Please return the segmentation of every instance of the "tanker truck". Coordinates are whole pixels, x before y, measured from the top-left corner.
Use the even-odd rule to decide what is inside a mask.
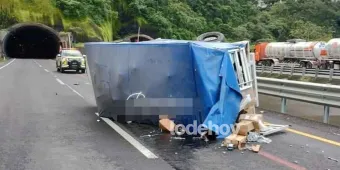
[[[326,45],[326,49],[328,54],[328,56],[326,60],[328,64],[329,62],[330,67],[335,69],[338,70],[340,69],[340,38],[333,38],[335,39],[331,39]]]
[[[285,63],[286,64],[291,63],[298,64],[302,67],[311,68],[316,67],[320,67],[327,68],[331,67],[330,63],[327,60],[327,55],[326,42],[320,41],[313,41],[307,42],[301,39],[295,39],[293,40],[289,40],[286,42],[263,42],[255,44],[255,53],[257,65],[263,65],[267,66],[278,65],[281,63]]]

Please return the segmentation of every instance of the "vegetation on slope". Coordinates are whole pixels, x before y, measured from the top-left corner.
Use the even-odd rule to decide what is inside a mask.
[[[254,42],[260,40],[284,41],[293,38],[301,38],[309,40],[328,40],[333,37],[340,37],[339,24],[340,26],[340,2],[335,2],[327,0],[283,0],[282,4],[279,0],[263,0],[266,5],[259,6],[259,0],[0,0],[0,29],[6,28],[18,22],[40,22],[48,25],[58,30],[71,31],[75,34],[78,41],[111,41],[127,35],[136,33],[141,26],[141,32],[155,37],[185,39],[192,39],[202,33],[209,31],[218,31],[224,33],[228,40],[232,41],[248,39]]]

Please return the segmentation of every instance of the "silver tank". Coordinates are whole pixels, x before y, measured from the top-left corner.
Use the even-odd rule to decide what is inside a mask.
[[[278,42],[268,43],[265,50],[265,54],[267,58],[277,58],[281,60],[285,58],[307,59],[322,59],[326,57],[327,57],[326,47],[326,43],[321,41],[316,41],[318,42],[298,42],[294,43],[290,42]]]
[[[331,59],[340,59],[340,38],[333,38],[335,39],[331,39],[327,44],[326,47],[328,54],[328,58]]]

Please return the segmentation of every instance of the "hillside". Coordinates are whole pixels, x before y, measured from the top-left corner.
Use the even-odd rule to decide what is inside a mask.
[[[340,37],[339,24],[340,26],[340,2],[321,0],[286,0],[280,3],[280,0],[261,0],[265,3],[260,5],[259,0],[117,0],[113,1],[109,0],[0,0],[0,30],[19,22],[40,22],[50,26],[60,31],[70,31],[75,33],[78,41],[111,41],[132,33],[136,33],[140,25],[142,33],[148,34],[154,37],[185,39],[192,39],[203,32],[212,31],[218,31],[224,33],[228,40],[241,40],[248,39],[254,42],[258,40],[264,40],[280,41],[293,38],[302,38],[310,40],[327,40],[333,37]]]

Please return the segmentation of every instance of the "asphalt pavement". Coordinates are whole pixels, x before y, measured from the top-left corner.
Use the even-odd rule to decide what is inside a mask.
[[[249,151],[227,151],[221,146],[221,141],[206,142],[190,138],[183,140],[173,138],[168,134],[160,132],[157,127],[139,124],[116,124],[157,156],[157,159],[149,159],[115,130],[103,121],[98,122],[99,118],[95,115],[96,107],[92,87],[86,74],[67,73],[63,74],[56,72],[55,60],[38,60],[18,59],[0,70],[0,148],[0,169],[30,169],[35,170],[44,169],[128,169],[184,169],[277,169],[339,169],[340,163],[332,159],[340,160],[340,132],[339,128],[286,115],[264,111],[264,115],[267,122],[292,125],[292,130],[271,136],[272,144],[262,144],[261,152],[257,154]]]

